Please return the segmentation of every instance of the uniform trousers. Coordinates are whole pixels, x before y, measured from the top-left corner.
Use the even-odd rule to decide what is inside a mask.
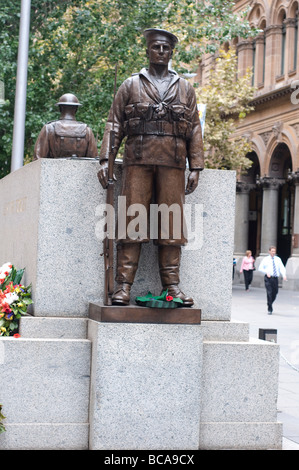
[[[124,211],[125,213],[122,222],[118,219],[117,239],[118,243],[122,244],[127,243],[139,243],[148,242],[152,239],[157,245],[172,245],[181,246],[187,244],[186,230],[183,211],[183,207],[185,200],[185,170],[179,168],[175,168],[159,165],[125,165],[123,170],[122,181],[121,196],[125,197]]]

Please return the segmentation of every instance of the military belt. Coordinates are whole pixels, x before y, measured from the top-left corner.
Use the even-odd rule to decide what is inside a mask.
[[[138,118],[133,118],[125,122],[125,132],[128,136],[135,135],[147,135],[170,136],[177,137],[186,138],[190,135],[192,128],[192,124],[186,120],[169,122],[164,120],[152,120],[148,121]]]

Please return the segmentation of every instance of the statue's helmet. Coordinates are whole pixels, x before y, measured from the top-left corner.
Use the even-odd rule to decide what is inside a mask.
[[[70,93],[66,93],[60,97],[58,102],[56,104],[57,106],[64,105],[77,106],[81,106],[78,99],[75,95]]]
[[[152,41],[159,40],[167,40],[171,45],[171,46],[173,50],[178,41],[178,38],[172,33],[168,31],[161,29],[149,28],[144,31],[143,34],[146,40],[148,46]]]

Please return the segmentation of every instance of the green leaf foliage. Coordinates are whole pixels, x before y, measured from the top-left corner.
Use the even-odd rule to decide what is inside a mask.
[[[113,99],[114,77],[114,65],[118,63],[118,86],[126,78],[147,64],[144,39],[142,33],[144,29],[151,27],[160,27],[171,31],[178,36],[179,42],[172,65],[179,72],[196,70],[199,58],[206,51],[215,52],[220,44],[237,36],[246,37],[255,33],[245,19],[236,16],[233,12],[233,2],[226,0],[212,0],[205,2],[186,0],[92,0],[75,0],[71,2],[63,0],[31,0],[30,46],[29,55],[25,137],[25,163],[32,160],[34,144],[44,123],[57,118],[59,114],[55,104],[61,95],[68,92],[75,94],[83,105],[78,111],[77,118],[91,126],[100,146],[107,115]],[[4,81],[6,103],[0,107],[0,177],[10,172],[12,141],[20,11],[20,1],[0,2],[0,80]]]
[[[5,427],[3,423],[3,420],[7,418],[3,415],[2,410],[2,406],[0,403],[0,435],[1,433],[6,431]]]
[[[7,285],[11,282],[13,282],[14,285],[19,284],[20,284],[22,278],[25,270],[25,268],[18,270],[13,266],[12,267],[10,274],[6,277],[5,281],[1,284],[0,285],[0,289],[4,290]]]
[[[196,89],[197,98],[200,103],[206,104],[206,112],[204,142],[205,158],[205,164],[207,168],[225,169],[236,170],[243,172],[250,168],[252,162],[245,156],[253,150],[246,138],[242,138],[236,135],[235,132],[238,125],[246,116],[253,109],[250,105],[255,90],[251,83],[252,73],[249,69],[244,77],[237,78],[237,57],[233,48],[227,52],[220,50],[215,66],[211,71],[206,85]]]

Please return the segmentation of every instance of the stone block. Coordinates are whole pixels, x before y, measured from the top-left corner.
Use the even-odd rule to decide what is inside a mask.
[[[81,318],[73,317],[75,318],[41,317],[28,316],[21,317],[19,325],[19,332],[22,338],[56,339],[86,339],[87,331],[87,324],[88,320],[85,318]]]
[[[188,204],[201,203],[203,210],[203,243],[201,249],[195,250],[184,249],[182,258],[181,283],[183,290],[192,294],[196,300],[198,306],[202,311],[202,320],[230,320],[231,316],[232,284],[233,251],[234,233],[235,195],[235,171],[204,170],[197,190],[185,199]]]
[[[7,431],[0,435],[0,449],[27,449],[88,448],[88,419],[90,376],[90,365],[91,345],[90,341],[75,339],[71,340],[29,339],[6,337],[0,339],[0,402],[3,406]],[[74,434],[70,433],[70,429],[74,429]],[[58,434],[52,438],[58,429]]]
[[[31,163],[8,175],[0,181],[1,207],[2,221],[0,231],[3,242],[0,249],[0,260],[10,261],[18,267],[26,268],[23,282],[32,284],[35,316],[85,316],[89,300],[97,300],[102,296],[103,284],[102,278],[103,270],[102,248],[95,236],[95,208],[103,196],[96,174],[97,165],[96,161],[43,159]]]
[[[68,450],[88,450],[89,428],[89,423],[83,423],[29,423],[17,424],[6,424],[6,432],[0,435],[0,444],[1,450]]]
[[[265,341],[249,339],[247,325],[228,322],[204,322],[200,325],[182,325],[101,323],[89,319],[88,337],[93,343],[90,421],[90,449],[160,449],[280,449],[282,444],[282,424],[277,421],[278,372],[279,366],[279,345]]]
[[[235,342],[245,342],[249,340],[249,324],[240,322],[228,321],[201,321],[201,327],[204,341]]]
[[[200,449],[258,449],[281,448],[282,442],[282,426],[277,420],[278,375],[279,371],[279,348],[278,344],[252,339],[245,343],[227,342],[204,342],[204,353],[201,402]]]
[[[287,281],[283,281],[283,288],[286,290],[293,290],[298,291],[299,289],[299,256],[293,256],[288,259],[288,260],[286,264],[286,271]]]
[[[282,442],[282,423],[272,422],[267,423],[251,422],[247,423],[239,422],[202,422],[200,426],[200,450],[281,450]]]
[[[92,377],[90,419],[90,450],[107,449],[124,450],[171,449],[198,449],[201,385],[200,381],[202,364],[202,338],[200,325],[179,325],[120,323],[115,324],[101,323],[89,320],[89,339],[93,342],[92,355]]]
[[[202,421],[243,421],[268,422],[276,419],[277,407],[279,360],[279,345],[251,338],[249,342],[245,343],[205,342],[204,347],[204,358],[203,379],[204,387],[202,392],[203,406],[201,416]]]

